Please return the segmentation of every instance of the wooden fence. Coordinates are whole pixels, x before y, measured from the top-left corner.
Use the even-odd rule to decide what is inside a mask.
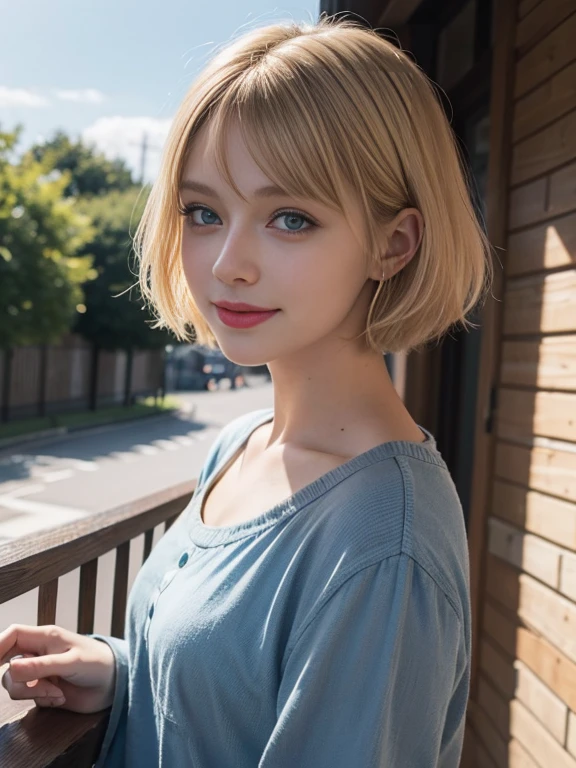
[[[164,350],[121,350],[109,351],[98,348],[78,336],[68,335],[59,344],[19,347],[8,350],[0,350],[0,421],[4,422],[76,410],[94,410],[104,405],[128,404],[134,396],[156,395],[163,388],[164,374]]]
[[[94,622],[98,558],[116,549],[110,635],[123,638],[128,589],[128,578],[131,541],[144,533],[143,563],[151,552],[155,526],[161,526],[164,534],[188,504],[196,486],[195,479],[100,514],[15,541],[0,547],[0,604],[38,588],[37,625],[55,624],[59,578],[80,567],[80,581],[76,632],[83,634],[94,633]],[[63,710],[36,707],[32,700],[10,701],[0,706],[0,765],[12,768],[91,768],[99,753],[111,708],[92,714],[81,714]]]

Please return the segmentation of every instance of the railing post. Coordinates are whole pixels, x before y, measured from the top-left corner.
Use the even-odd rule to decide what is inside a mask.
[[[127,599],[128,577],[130,540],[119,545],[116,549],[116,561],[114,579],[113,595],[112,618],[111,635],[120,638],[124,638],[124,627]]]
[[[37,613],[37,620],[38,626],[50,624],[55,624],[58,588],[58,577],[40,585],[39,589]]]
[[[96,594],[98,559],[97,557],[81,566],[80,573],[79,598],[78,607],[77,630],[78,634],[90,634],[94,632],[94,625]]]
[[[77,631],[81,634],[93,634],[98,558],[116,548],[116,561],[114,578],[111,635],[123,639],[127,603],[130,541],[144,533],[144,561],[151,552],[155,527],[163,524],[165,534],[187,507],[195,490],[196,481],[186,481],[145,498],[124,504],[101,515],[86,518],[62,525],[59,530],[49,529],[0,546],[0,604],[38,588],[37,625],[55,624],[59,581],[60,577],[80,567],[79,601]],[[56,768],[92,768],[101,746],[109,716],[109,710],[85,714],[34,707],[29,701],[0,702],[0,765],[15,768]]]
[[[151,552],[153,540],[154,528],[151,528],[145,532],[144,549],[143,553],[142,564],[145,562]]]

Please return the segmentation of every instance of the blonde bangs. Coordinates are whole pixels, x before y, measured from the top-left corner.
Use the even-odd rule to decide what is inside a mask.
[[[424,239],[412,260],[390,279],[374,283],[374,291],[363,334],[367,346],[378,352],[409,351],[438,338],[456,323],[472,326],[465,316],[487,295],[492,277],[491,249],[473,208],[457,144],[434,89],[419,68],[391,43],[353,21],[337,21],[323,16],[317,24],[278,24],[253,30],[221,51],[193,84],[174,118],[159,172],[134,239],[139,260],[141,291],[157,313],[156,327],[170,327],[179,339],[216,346],[216,340],[192,299],[181,264],[181,229],[179,184],[197,132],[209,122],[208,150],[224,180],[243,198],[232,177],[226,150],[226,138],[233,124],[238,126],[251,157],[269,179],[294,197],[314,200],[343,213],[362,246],[367,261],[382,258],[386,245],[378,241],[378,227],[405,208],[416,207],[425,220]],[[359,232],[346,204],[349,194],[359,203],[363,221]]]
[[[284,189],[289,196],[316,201],[343,214],[354,232],[356,225],[347,208],[346,197],[351,187],[357,195],[362,196],[364,192],[359,179],[351,179],[335,151],[334,141],[326,139],[325,118],[315,105],[305,103],[309,98],[309,93],[294,94],[290,73],[285,66],[278,68],[273,65],[258,73],[250,72],[250,77],[242,78],[224,97],[210,118],[210,131],[207,138],[207,153],[213,157],[219,173],[241,198],[246,200],[232,178],[227,153],[227,136],[232,126],[237,125],[247,149],[254,161],[271,182]],[[355,233],[359,241],[364,244],[366,237],[364,228]]]

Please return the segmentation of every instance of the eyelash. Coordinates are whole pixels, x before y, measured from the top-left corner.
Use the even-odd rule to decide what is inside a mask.
[[[297,236],[305,234],[313,228],[317,226],[308,216],[297,210],[293,209],[284,209],[275,213],[271,220],[273,221],[284,216],[293,215],[302,218],[311,226],[301,230],[296,231],[284,230],[278,230],[285,233],[291,236]],[[206,210],[213,212],[209,207],[198,204],[190,204],[178,209],[180,214],[186,218],[188,225],[192,227],[203,228],[213,226],[209,224],[200,225],[192,222],[191,215],[195,210]]]

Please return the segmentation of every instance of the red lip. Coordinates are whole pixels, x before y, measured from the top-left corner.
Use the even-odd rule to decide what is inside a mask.
[[[248,312],[244,311],[232,311],[221,306],[216,305],[218,315],[221,322],[230,327],[242,329],[250,328],[264,322],[269,319],[275,316],[280,310]]]
[[[218,307],[237,312],[272,312],[277,310],[268,308],[248,304],[241,302],[233,303],[235,302],[222,301],[213,303]]]

